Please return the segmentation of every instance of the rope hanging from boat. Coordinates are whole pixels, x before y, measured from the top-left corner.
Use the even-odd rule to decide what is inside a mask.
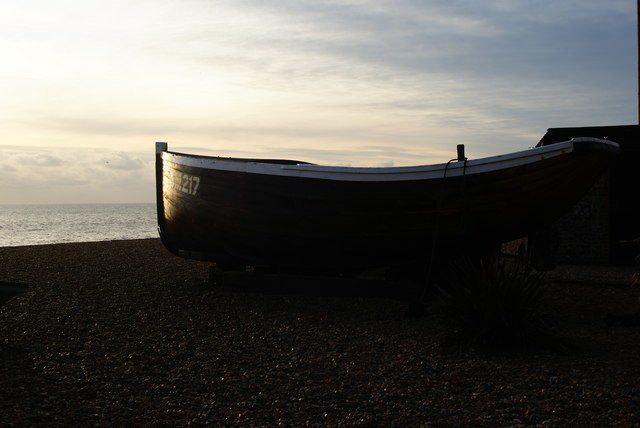
[[[463,194],[466,192],[466,172],[467,160],[462,150],[462,157],[460,154],[460,149],[459,149],[458,158],[450,159],[445,166],[442,184],[436,207],[436,212],[435,227],[427,272],[424,287],[419,299],[421,301],[430,283],[435,256],[439,231],[440,212],[442,207],[442,199],[444,198],[446,185],[447,173],[451,162],[463,160],[462,177],[462,189],[464,204],[464,208],[462,211],[460,228],[464,227],[465,216],[467,207],[467,201]]]

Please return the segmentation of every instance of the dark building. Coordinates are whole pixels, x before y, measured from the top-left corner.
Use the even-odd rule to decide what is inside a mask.
[[[574,128],[550,128],[540,141],[537,146],[552,144],[578,137],[592,137],[611,140],[619,144],[621,149],[619,157],[609,170],[597,181],[593,187],[574,207],[571,211],[553,225],[558,232],[559,242],[556,260],[559,264],[631,264],[638,261],[640,250],[640,125],[624,125],[617,126],[582,127]]]

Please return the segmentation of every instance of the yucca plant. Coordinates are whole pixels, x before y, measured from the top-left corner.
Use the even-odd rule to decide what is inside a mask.
[[[540,313],[545,287],[543,275],[533,271],[523,258],[507,260],[496,256],[475,259],[464,258],[455,263],[449,273],[443,279],[439,287],[443,312],[454,323],[460,344],[475,347],[492,348],[547,347],[557,348],[558,343],[551,333],[549,324]]]

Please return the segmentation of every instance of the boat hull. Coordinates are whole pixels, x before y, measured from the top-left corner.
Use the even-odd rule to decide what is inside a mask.
[[[427,260],[434,246],[439,253],[479,251],[525,235],[552,222],[571,208],[608,166],[616,153],[611,144],[584,143],[557,155],[516,166],[466,174],[464,165],[449,177],[445,166],[441,178],[388,180],[364,180],[328,179],[227,170],[201,166],[196,162],[183,162],[185,155],[171,156],[168,152],[157,154],[158,210],[160,235],[168,250],[184,257],[215,261],[235,260],[249,263],[286,267],[348,268],[362,268]]]

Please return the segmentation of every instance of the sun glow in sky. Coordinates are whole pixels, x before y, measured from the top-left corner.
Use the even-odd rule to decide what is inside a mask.
[[[172,149],[204,154],[291,158],[327,164],[354,165],[399,165],[432,163],[454,157],[456,144],[465,143],[472,158],[519,150],[535,145],[548,127],[636,123],[636,2],[631,0],[587,1],[520,1],[314,0],[121,0],[99,1],[2,0],[0,8],[0,203],[153,202],[153,142],[167,140]]]

